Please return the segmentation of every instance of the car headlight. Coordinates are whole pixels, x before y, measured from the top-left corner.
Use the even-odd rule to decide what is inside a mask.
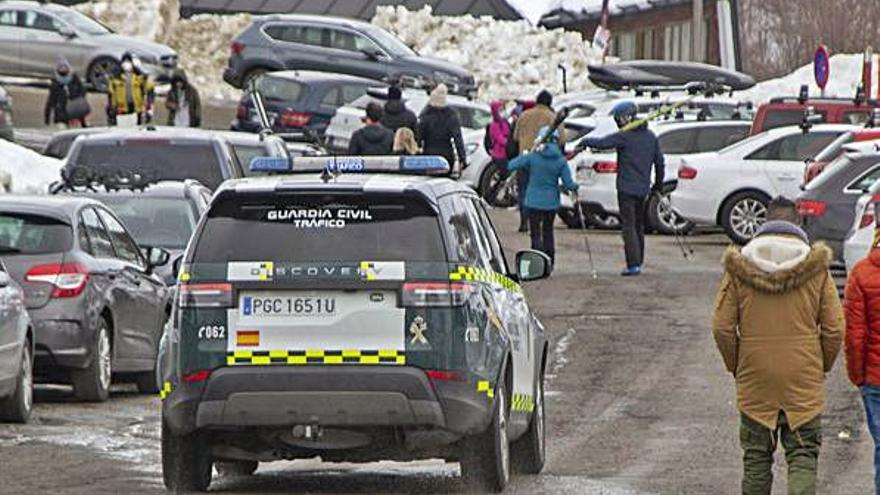
[[[135,56],[143,63],[151,65],[158,65],[158,58],[154,55],[142,53],[136,53]]]

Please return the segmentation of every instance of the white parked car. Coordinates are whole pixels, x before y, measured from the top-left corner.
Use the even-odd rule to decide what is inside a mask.
[[[700,121],[662,122],[649,125],[657,136],[666,161],[665,182],[672,185],[677,179],[677,173],[682,159],[697,153],[716,151],[747,137],[752,123],[745,121],[720,121]],[[586,211],[597,211],[616,216],[619,212],[616,183],[618,170],[616,153],[612,150],[592,150],[583,153],[573,160],[576,180],[580,185],[579,196]],[[692,223],[678,218],[671,209],[667,199],[654,194],[650,199],[647,215],[648,227],[652,230],[669,235],[675,230],[685,233],[693,227]],[[577,221],[576,211],[569,214],[562,212],[560,216],[568,223],[567,218]]]
[[[326,147],[332,151],[342,152],[347,151],[351,135],[363,125],[362,121],[367,105],[372,102],[383,104],[387,101],[387,88],[372,88],[367,90],[367,94],[357,99],[350,104],[339,108],[325,132]],[[491,114],[488,105],[472,101],[460,96],[449,95],[448,100],[448,105],[457,111],[462,128],[463,134],[473,130],[483,130],[491,121]],[[418,116],[427,105],[430,97],[423,91],[405,89],[403,93],[403,99],[408,109],[412,111]]]
[[[875,229],[880,227],[880,182],[876,182],[868,191],[860,196],[855,208],[855,219],[854,224],[844,243],[843,254],[847,272],[851,271],[854,265],[868,254],[872,246]]]
[[[813,157],[843,133],[856,128],[852,125],[834,124],[814,125],[807,133],[798,126],[776,128],[748,138],[717,152],[694,155],[682,160],[678,173],[678,186],[671,196],[671,204],[676,213],[697,224],[720,225],[735,243],[746,243],[754,234],[766,219],[766,207],[771,198],[778,196],[794,199],[800,191],[806,159]]]

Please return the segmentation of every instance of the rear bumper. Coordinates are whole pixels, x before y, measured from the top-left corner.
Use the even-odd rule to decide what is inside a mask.
[[[241,89],[242,85],[241,74],[232,67],[226,67],[223,72],[222,77],[225,82],[236,88]]]
[[[483,431],[491,419],[491,402],[466,383],[450,383],[432,384],[421,369],[409,367],[387,366],[322,366],[286,367],[240,366],[217,369],[202,388],[186,384],[177,388],[164,401],[163,414],[170,427],[181,432],[204,428],[274,428],[298,425],[319,425],[323,427],[426,427],[443,429],[462,435]]]
[[[52,370],[58,368],[84,368],[90,364],[91,356],[89,346],[92,335],[92,326],[85,321],[81,298],[69,300],[50,300],[43,308],[29,310],[33,324],[35,339],[35,372],[39,375],[51,374]]]
[[[671,195],[671,205],[674,211],[680,216],[695,223],[705,225],[717,225],[718,206],[712,201],[707,199],[700,191],[688,188],[682,188],[679,186]]]

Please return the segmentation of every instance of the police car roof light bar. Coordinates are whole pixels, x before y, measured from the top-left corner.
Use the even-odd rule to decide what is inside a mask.
[[[325,156],[323,157],[295,157],[291,159],[272,157],[257,157],[252,160],[249,167],[251,172],[264,173],[303,173],[318,172],[336,175],[343,173],[379,173],[421,175],[448,175],[451,169],[445,158],[438,156]]]

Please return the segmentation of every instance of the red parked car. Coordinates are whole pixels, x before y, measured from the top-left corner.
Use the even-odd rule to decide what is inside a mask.
[[[782,97],[784,98],[774,98],[758,107],[753,123],[751,135],[755,135],[774,128],[802,124],[808,109],[812,108],[816,119],[815,123],[829,123],[862,124],[869,121],[875,108],[880,108],[880,103],[876,100],[861,100],[838,98]]]

